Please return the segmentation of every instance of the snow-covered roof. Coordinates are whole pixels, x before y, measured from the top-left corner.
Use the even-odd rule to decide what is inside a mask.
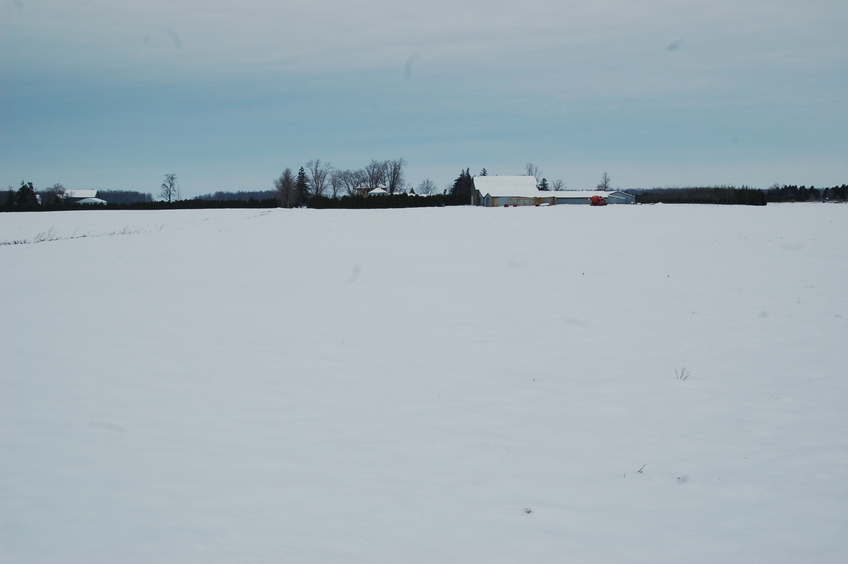
[[[96,198],[97,190],[67,190],[63,193],[65,198]]]
[[[82,199],[75,203],[82,204],[106,204],[108,203],[104,200],[97,198],[91,197],[93,198],[86,198]]]
[[[388,193],[387,191],[381,188],[376,188],[368,192],[369,195],[387,195]]]
[[[478,176],[473,179],[475,189],[479,191],[482,196],[490,195],[495,197],[502,196],[519,196],[536,197],[538,192],[536,185],[536,179],[532,176]]]

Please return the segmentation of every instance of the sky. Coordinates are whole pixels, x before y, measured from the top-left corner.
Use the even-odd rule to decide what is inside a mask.
[[[720,185],[767,187],[775,183],[827,186],[848,183],[848,4],[844,0],[626,1],[566,1],[434,0],[427,2],[313,0],[280,2],[201,0],[92,1],[0,0],[0,187],[18,187],[23,179],[42,189],[58,182],[70,189],[125,189],[157,194],[165,173],[177,174],[183,198],[223,190],[267,190],[282,172],[318,158],[338,168],[361,168],[373,160],[405,158],[407,182],[414,185],[429,177],[442,190],[465,168],[502,175],[523,174],[525,163],[533,162],[550,182],[560,178],[569,189],[593,189],[606,171],[617,188]]]

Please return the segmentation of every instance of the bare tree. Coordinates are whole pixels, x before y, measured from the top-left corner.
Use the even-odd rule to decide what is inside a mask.
[[[611,189],[610,186],[611,179],[606,172],[604,172],[602,178],[601,182],[596,186],[597,190],[604,191],[608,191]]]
[[[418,194],[427,195],[433,195],[436,191],[436,185],[431,179],[427,178],[418,185],[417,192]]]
[[[176,174],[166,174],[165,179],[161,186],[160,197],[168,202],[171,202],[179,198],[179,189],[176,182]]]
[[[354,196],[359,188],[363,186],[365,182],[364,177],[365,175],[363,170],[353,170],[347,169],[345,170],[338,170],[334,171],[333,176],[334,180],[339,183],[340,188],[344,190],[348,196]]]
[[[290,168],[286,168],[280,177],[274,180],[277,201],[280,206],[286,208],[294,207],[297,202],[297,197],[294,176]]]
[[[313,161],[309,161],[306,165],[306,169],[308,180],[310,193],[314,196],[322,196],[327,188],[327,181],[332,169],[330,163],[321,163],[320,158]]]
[[[370,164],[363,169],[364,177],[363,179],[365,188],[370,191],[385,185],[386,179],[386,161],[382,161],[372,160]]]
[[[532,163],[528,162],[525,166],[525,171],[527,176],[533,176],[536,180],[537,185],[539,184],[540,180],[541,173],[539,167]]]
[[[562,180],[561,179],[557,179],[551,183],[551,190],[556,191],[564,191],[566,188]]]
[[[47,197],[44,203],[60,203],[64,201],[64,197],[66,190],[64,186],[60,183],[55,183],[53,186],[45,190],[44,193]]]
[[[396,192],[402,192],[405,185],[403,168],[406,162],[402,157],[394,160],[385,161],[384,165],[386,173],[386,183],[387,189],[390,194],[394,194]]]
[[[341,171],[334,169],[330,172],[329,184],[331,196],[334,199],[338,198],[341,191],[345,186],[343,178],[343,173],[348,171]]]

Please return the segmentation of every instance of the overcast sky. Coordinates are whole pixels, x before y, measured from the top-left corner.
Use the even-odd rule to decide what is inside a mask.
[[[548,180],[562,179],[569,189],[593,188],[605,171],[620,188],[727,184],[766,187],[774,183],[826,186],[848,183],[848,5],[845,0],[566,1],[431,0],[427,2],[314,0],[282,2],[202,0],[94,1],[0,0],[0,186],[18,186],[23,179],[43,188],[59,182],[72,189],[130,189],[157,194],[165,173],[177,173],[184,197],[222,190],[265,190],[287,166],[294,169],[317,157],[339,168],[360,168],[373,159],[407,159],[407,181],[416,185],[428,176],[442,189],[467,167],[475,174],[485,167],[493,174],[522,174],[526,162],[534,162]]]

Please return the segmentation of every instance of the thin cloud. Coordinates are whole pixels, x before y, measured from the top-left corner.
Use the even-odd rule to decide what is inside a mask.
[[[164,31],[172,40],[176,49],[181,49],[182,45],[182,41],[179,35],[169,28]]]
[[[404,67],[404,79],[407,81],[411,80],[412,76],[413,68],[413,63],[419,59],[421,55],[414,54],[407,58]]]
[[[666,48],[667,51],[672,52],[676,51],[683,45],[684,41],[684,39],[680,38],[667,45]]]

